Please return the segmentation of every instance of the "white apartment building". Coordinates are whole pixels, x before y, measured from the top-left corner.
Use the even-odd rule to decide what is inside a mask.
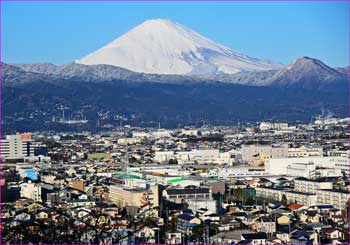
[[[282,198],[284,194],[289,203],[293,203],[296,202],[307,206],[317,205],[317,195],[315,194],[308,193],[304,192],[300,192],[291,190],[277,189],[265,187],[257,187],[255,188],[256,192],[256,195],[262,197],[271,199],[279,201],[282,201]]]
[[[330,150],[332,151],[327,151],[327,156],[334,157],[350,157],[350,153],[349,149],[348,151],[334,150]]]
[[[21,190],[20,191],[20,197],[25,198],[31,199],[35,201],[41,202],[42,201],[41,194],[42,193],[41,186],[39,183],[34,183],[29,181],[28,183],[21,183],[20,186]]]
[[[318,189],[320,190],[316,190],[317,199],[317,203],[320,204],[330,204],[334,206],[335,208],[342,209],[342,210],[346,209],[347,202],[349,201],[350,195],[348,191],[340,190],[326,190]]]
[[[317,181],[304,178],[298,178],[294,179],[294,189],[295,191],[311,193],[311,194],[315,194],[318,189],[333,189],[333,183],[334,182],[325,180],[326,181]]]
[[[211,189],[206,187],[202,187],[198,188],[181,188],[183,189],[175,188],[171,188],[163,190],[163,194],[162,192],[163,197],[167,199],[176,203],[181,203],[185,201],[187,201],[191,199],[195,199],[204,200],[202,199],[208,200],[212,200]]]
[[[23,140],[20,134],[17,135],[7,135],[5,139],[1,139],[1,158],[4,159],[19,159],[24,158],[28,156],[33,156],[34,154],[34,149],[31,145],[30,140]]]

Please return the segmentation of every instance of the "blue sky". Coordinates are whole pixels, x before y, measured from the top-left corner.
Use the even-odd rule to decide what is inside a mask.
[[[317,58],[332,66],[347,66],[349,59],[349,7],[347,2],[213,2],[81,2],[2,2],[2,24],[1,28],[2,48],[1,56],[3,62],[49,62],[57,64],[67,63],[83,56],[101,47],[147,19],[164,18],[176,21],[219,43],[253,57],[273,60],[287,64],[298,57],[307,56]]]

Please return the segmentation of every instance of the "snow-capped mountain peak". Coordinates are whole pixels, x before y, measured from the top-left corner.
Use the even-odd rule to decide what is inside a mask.
[[[281,64],[255,59],[223,46],[197,33],[178,23],[163,19],[152,19],[144,22],[100,49],[75,62],[88,65],[105,64],[122,67],[137,72],[163,74],[183,74],[206,75],[221,73],[226,73],[230,74],[242,71],[264,70],[268,70],[281,68]]]

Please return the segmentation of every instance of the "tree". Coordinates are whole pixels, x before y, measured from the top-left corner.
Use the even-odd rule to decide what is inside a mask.
[[[203,238],[204,230],[205,229],[203,224],[199,224],[201,225],[198,225],[194,227],[193,226],[192,233],[194,235],[192,235],[195,240],[195,242],[201,242]]]
[[[281,199],[282,205],[287,206],[288,202],[287,198],[285,194],[282,195],[282,201]]]
[[[235,188],[235,194],[234,194],[236,199],[238,200],[242,200],[243,196],[243,192],[241,188],[239,186],[236,190]]]
[[[179,162],[175,159],[170,159],[168,162],[169,165],[177,165],[178,163]]]

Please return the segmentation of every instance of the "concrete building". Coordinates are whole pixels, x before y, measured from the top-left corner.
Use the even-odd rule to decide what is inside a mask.
[[[333,181],[329,180],[330,179],[316,180],[312,180],[300,177],[301,178],[298,178],[294,179],[294,190],[301,192],[311,193],[312,194],[316,194],[316,191],[319,189],[333,189]]]
[[[16,135],[10,135],[6,136],[6,138],[1,140],[1,157],[3,160],[10,159],[22,159],[29,156],[34,156],[34,149],[31,145],[31,138],[27,136],[23,137],[22,137],[21,133]]]
[[[315,169],[329,169],[330,173],[328,174],[331,175],[332,171],[336,174],[337,173],[346,174],[348,177],[350,174],[350,163],[348,157],[302,157],[300,158],[289,158],[269,159],[266,161],[265,168],[266,173],[270,175],[286,175],[288,174],[288,166],[295,164],[305,164],[314,163]],[[291,170],[289,170],[289,173],[291,173]],[[320,174],[325,171],[321,171]],[[311,173],[307,175],[312,175]],[[294,167],[290,167],[290,169],[292,168]],[[299,174],[300,172],[296,173]],[[316,172],[315,175],[316,177]],[[299,176],[301,175],[296,175]]]
[[[197,136],[198,134],[198,130],[196,129],[182,129],[181,131],[181,135],[192,136]]]
[[[150,204],[153,204],[153,193],[144,189],[129,188],[122,186],[116,185],[112,185],[110,186],[109,187],[109,197],[110,201],[116,204],[117,206],[122,207],[130,206],[139,208],[144,207]]]
[[[288,202],[292,203],[296,202],[307,206],[317,205],[317,198],[316,194],[312,194],[308,193],[282,189],[278,189],[266,187],[256,187],[256,196],[266,198],[278,201],[282,201],[283,196],[284,194]]]
[[[212,197],[210,188],[202,187],[200,188],[190,188],[174,189],[176,188],[167,189],[163,190],[163,197],[168,200],[179,204],[185,202],[190,199],[202,199],[211,200]]]
[[[189,199],[187,203],[189,204],[188,208],[196,212],[200,209],[206,209],[210,212],[215,213],[217,213],[217,205],[215,200],[201,199]]]
[[[292,163],[286,167],[288,176],[299,176],[307,178],[314,178],[315,176],[316,168],[315,164],[311,162],[305,163],[299,163],[295,162],[297,163]]]
[[[30,181],[27,183],[21,183],[20,186],[20,197],[25,198],[31,199],[35,201],[41,202],[42,201],[41,192],[42,194],[41,185],[38,183],[34,183]]]
[[[317,190],[316,191],[317,199],[317,203],[320,204],[328,204],[332,205],[336,208],[344,210],[346,209],[346,206],[349,200],[350,196],[349,192],[344,190],[337,190],[331,189],[333,190],[327,190],[319,189]]]
[[[259,129],[263,131],[266,130],[279,130],[288,129],[288,123],[277,123],[265,122],[261,122],[259,126]]]
[[[156,153],[155,151],[154,161],[157,162],[162,163],[167,162],[171,159],[175,159],[174,152],[172,151],[157,151]]]
[[[221,165],[225,164],[232,165],[233,160],[231,156],[230,152],[221,152],[217,149],[196,149],[191,151],[185,152],[179,152],[175,154],[176,159],[178,160],[179,164],[191,164],[195,163],[200,164],[216,164]]]
[[[242,147],[242,161],[245,163],[252,164],[257,160],[271,159],[278,158],[283,158],[288,157],[288,145],[284,144],[284,145],[244,145]]]
[[[305,145],[295,148],[289,148],[288,151],[288,157],[322,157],[323,155],[323,149],[320,145],[316,144],[307,144],[309,145]]]

